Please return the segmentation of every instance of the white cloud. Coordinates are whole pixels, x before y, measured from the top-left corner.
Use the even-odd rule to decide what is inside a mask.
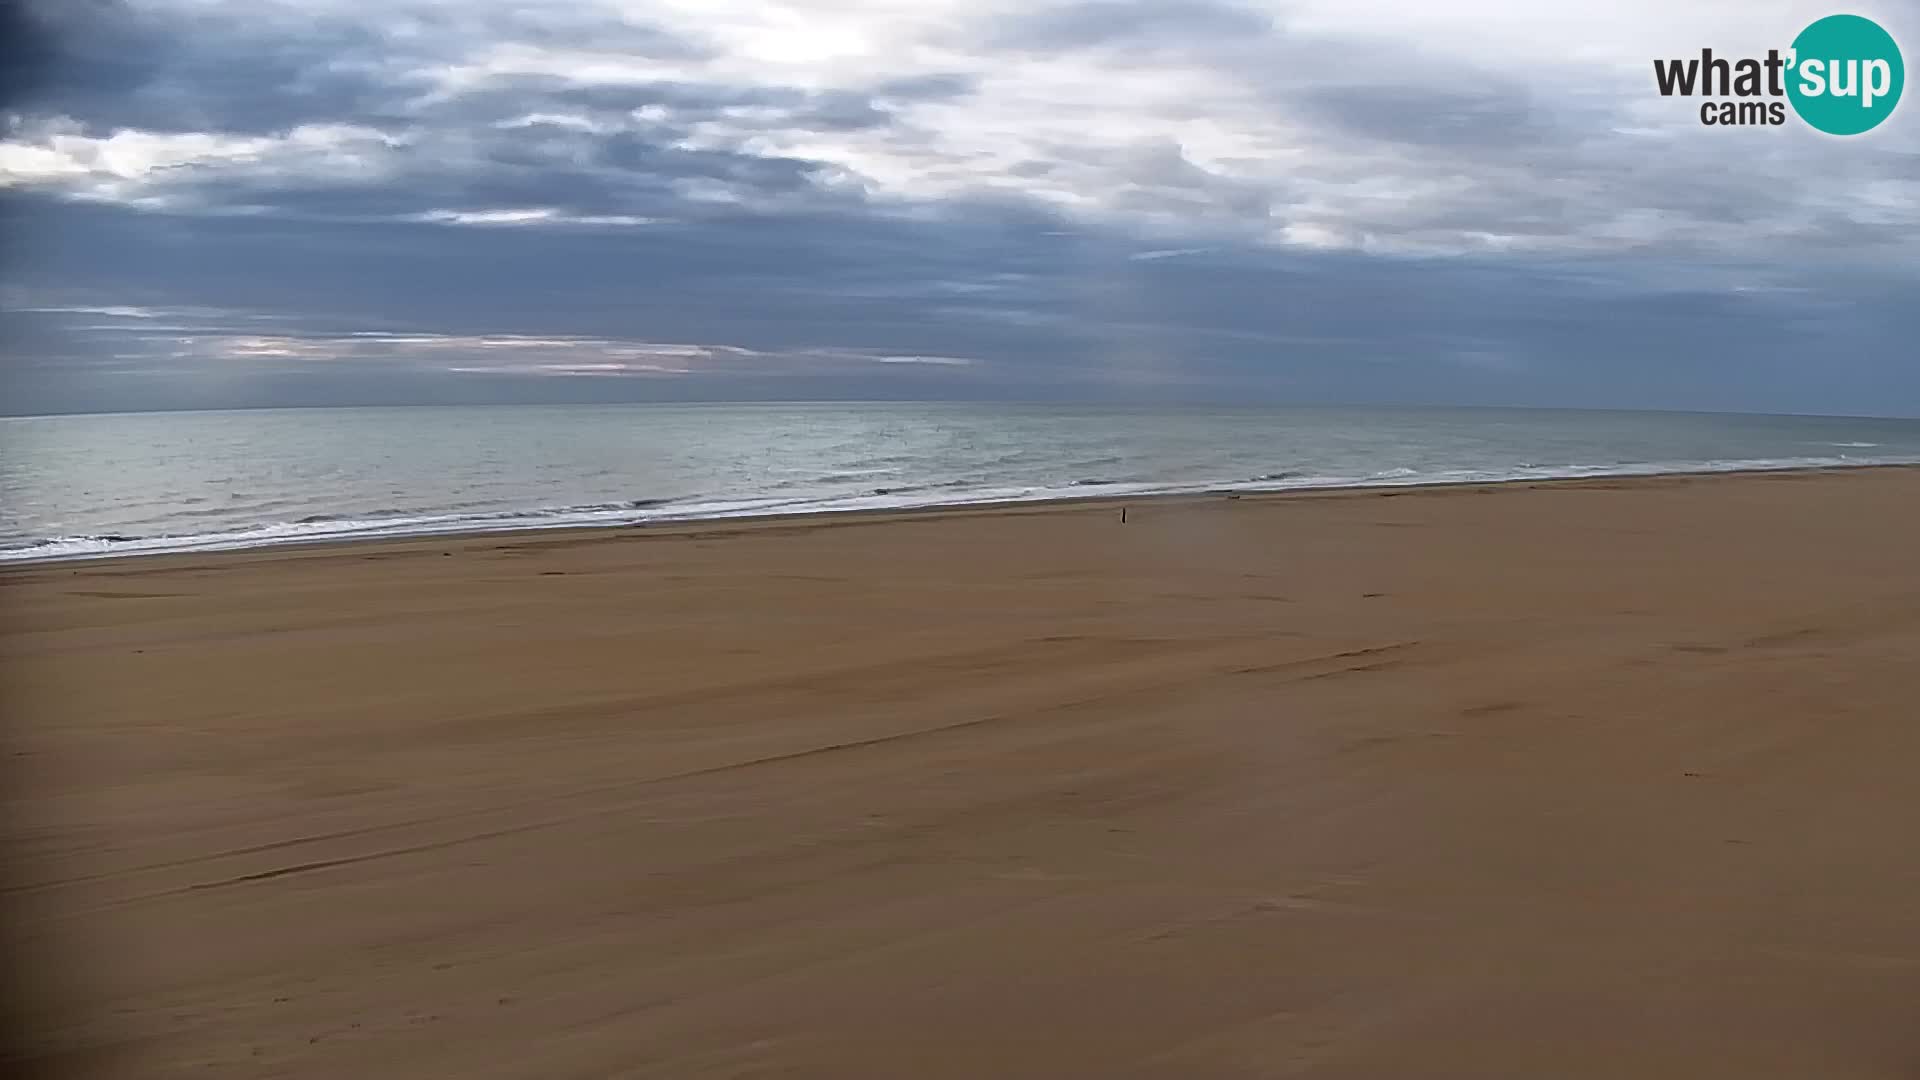
[[[658,224],[658,219],[631,215],[587,215],[569,214],[551,207],[461,211],[457,210],[431,210],[413,216],[412,220],[436,224],[494,226],[563,225],[598,227],[634,227]]]
[[[239,138],[210,133],[155,133],[123,129],[103,138],[81,134],[68,123],[53,122],[25,133],[23,137],[0,144],[0,185],[16,185],[81,178],[96,180],[141,180],[163,169],[255,159],[276,140],[253,138]]]
[[[688,376],[858,374],[873,364],[940,369],[981,366],[975,358],[950,355],[898,354],[852,346],[761,349],[725,343],[654,341],[625,337],[507,333],[473,334],[381,330],[260,332],[242,327],[253,319],[248,313],[202,310],[206,318],[177,325],[132,325],[121,339],[120,359],[189,362],[217,367],[268,362],[277,370],[297,366],[312,370],[373,365],[384,369],[473,374],[583,376]],[[112,309],[47,307],[13,309],[57,314],[106,313]]]
[[[92,314],[120,319],[151,320],[164,317],[167,313],[157,309],[120,305],[104,306],[60,306],[20,307],[11,309],[24,313],[49,314]]]
[[[352,124],[309,124],[273,136],[239,136],[207,132],[152,132],[124,128],[102,136],[85,133],[63,116],[24,127],[14,139],[0,143],[0,187],[39,185],[59,187],[79,197],[116,202],[165,202],[171,191],[222,176],[300,175],[309,181],[362,183],[381,178],[390,166],[394,152],[408,143],[407,137]]]

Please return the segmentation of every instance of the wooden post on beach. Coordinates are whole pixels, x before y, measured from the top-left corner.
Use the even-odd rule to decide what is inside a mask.
[[[1128,508],[1123,505],[1120,520],[1122,524],[1127,524],[1127,518]]]

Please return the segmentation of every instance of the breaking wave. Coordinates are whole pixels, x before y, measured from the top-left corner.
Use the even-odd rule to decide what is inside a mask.
[[[109,532],[0,540],[0,561],[56,560],[170,552],[229,550],[339,540],[572,527],[633,525],[798,514],[908,509],[1026,501],[1459,483],[1481,483],[1701,472],[1760,471],[1903,463],[1907,459],[1876,461],[1844,455],[1552,466],[1524,465],[1506,469],[1427,469],[1403,465],[1362,474],[1318,474],[1287,469],[1209,480],[1153,482],[1123,477],[1088,477],[1052,483],[1012,484],[985,477],[837,491],[716,497],[653,498],[478,512],[421,512],[393,506],[355,512],[316,512],[283,521],[267,521],[224,529],[145,533]]]

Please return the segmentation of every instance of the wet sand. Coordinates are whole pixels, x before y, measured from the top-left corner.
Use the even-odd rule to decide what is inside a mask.
[[[15,929],[45,958],[32,1018],[43,1062],[112,1077],[936,1078],[1897,1077],[1920,1067],[1920,782],[1920,470],[1892,469],[1135,502],[1095,503],[756,523],[463,537],[49,565],[0,572]]]

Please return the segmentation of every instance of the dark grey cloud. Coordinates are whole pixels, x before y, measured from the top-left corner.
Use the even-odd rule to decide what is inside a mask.
[[[176,188],[189,195],[267,210],[292,217],[342,219],[400,218],[440,212],[484,212],[500,208],[550,208],[570,216],[628,216],[667,220],[704,216],[714,212],[686,202],[679,185],[709,181],[754,202],[792,198],[824,206],[846,198],[820,191],[819,180],[826,167],[809,160],[715,150],[682,149],[660,133],[593,136],[562,127],[537,124],[507,132],[489,131],[460,140],[457,158],[437,154],[430,146],[400,158],[391,172],[365,183],[305,175],[296,170],[223,178],[204,186],[187,181]]]
[[[58,45],[56,36],[42,14],[18,0],[0,0],[0,108],[9,108],[41,88],[44,79],[53,73]]]
[[[350,70],[353,56],[380,56],[383,39],[370,28],[322,23],[297,36],[215,22],[184,25],[119,6],[83,5],[78,14],[59,19],[57,33],[64,50],[56,77],[43,86],[35,104],[41,111],[72,118],[87,128],[267,133],[305,122],[348,116],[398,118],[383,111],[403,88],[382,81],[376,72]]]
[[[147,313],[143,319],[69,310],[31,313],[34,347],[14,363],[12,409],[125,406],[126,394],[177,407],[326,401],[665,400],[791,396],[1129,400],[1153,396],[1208,400],[1457,402],[1767,408],[1883,412],[1889,400],[1920,401],[1920,377],[1876,364],[1857,346],[1920,328],[1892,287],[1853,296],[1818,288],[1742,291],[1723,283],[1648,289],[1619,269],[1546,262],[1381,259],[1352,254],[1285,254],[1248,246],[1136,261],[1125,239],[996,205],[956,207],[943,219],[908,222],[857,214],[744,216],[651,232],[320,225],[242,218],[171,221],[116,208],[47,205],[36,215],[66,254],[43,263],[28,283],[39,307],[81,307],[76,298],[110,295]],[[344,337],[371,334],[591,338],[581,357],[654,343],[695,343],[762,354],[672,377],[534,378],[515,373],[516,351],[361,347],[346,359],[233,357],[231,342],[293,343],[325,353]],[[949,356],[975,361],[971,368],[854,362],[849,355]],[[110,236],[135,257],[106,265],[81,253]],[[164,370],[247,374],[244,379],[156,378]],[[191,257],[207,269],[185,277],[165,273]],[[182,338],[192,341],[187,359],[172,356]]]
[[[553,11],[429,8],[410,10],[401,22],[321,13],[292,25],[271,11],[250,19],[233,19],[230,12],[159,12],[110,0],[84,0],[71,4],[40,0],[40,21],[60,50],[58,65],[37,92],[37,110],[73,118],[88,128],[265,134],[312,122],[395,124],[422,119],[407,102],[430,88],[433,69],[462,59],[473,46],[503,39],[538,44],[593,42],[597,48],[635,57],[690,60],[707,54],[700,44],[643,23]]]
[[[976,89],[980,81],[977,73],[951,72],[882,80],[872,88],[877,100],[895,102],[930,101],[948,101],[966,96]]]
[[[1558,141],[1561,133],[1543,107],[1523,88],[1510,83],[1488,85],[1483,82],[1465,87],[1333,84],[1309,86],[1284,99],[1291,105],[1334,129],[1393,143],[1444,147],[1458,152],[1497,147],[1526,146],[1538,151],[1542,143]]]

